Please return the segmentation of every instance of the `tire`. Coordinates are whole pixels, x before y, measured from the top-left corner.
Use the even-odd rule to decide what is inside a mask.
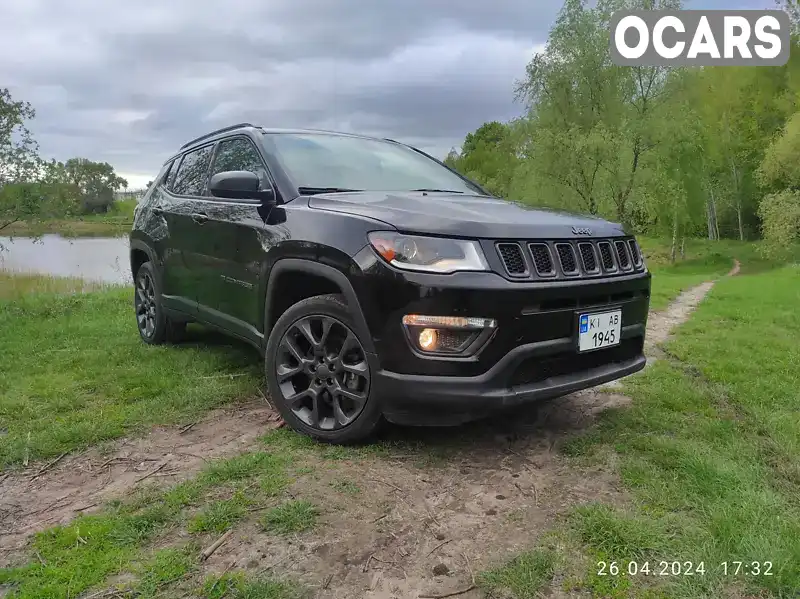
[[[373,395],[372,374],[362,341],[355,332],[357,328],[349,308],[340,295],[322,295],[301,300],[281,315],[269,335],[265,353],[265,376],[271,402],[280,413],[286,423],[296,431],[321,441],[337,444],[347,444],[366,440],[376,432],[382,420],[381,408],[378,399]]]
[[[146,344],[157,345],[169,342],[175,342],[183,338],[186,327],[186,322],[173,321],[166,316],[162,302],[160,285],[151,262],[146,262],[140,266],[135,279],[134,294],[134,307],[137,326],[140,336]]]

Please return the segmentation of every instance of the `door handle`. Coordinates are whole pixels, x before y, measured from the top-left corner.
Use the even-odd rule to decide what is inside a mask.
[[[208,221],[208,217],[206,214],[198,213],[193,213],[192,218],[194,222],[201,225],[206,223]]]
[[[154,206],[152,209],[152,213],[157,216],[159,216],[163,215],[164,211],[162,207],[158,206]]]

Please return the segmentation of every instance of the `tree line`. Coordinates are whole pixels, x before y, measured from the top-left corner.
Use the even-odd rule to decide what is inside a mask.
[[[580,211],[616,220],[641,234],[672,237],[674,248],[684,236],[766,240],[767,251],[782,252],[800,235],[800,39],[797,34],[800,15],[796,0],[777,3],[791,16],[794,26],[790,62],[783,67],[623,67],[613,64],[609,53],[611,16],[620,9],[679,9],[681,0],[575,0],[566,0],[549,35],[545,49],[533,58],[516,84],[514,98],[525,107],[525,115],[509,122],[488,122],[467,135],[459,152],[452,149],[445,162],[484,185],[491,193],[537,205]]]
[[[18,221],[39,221],[51,218],[63,218],[71,215],[108,212],[114,200],[114,192],[128,187],[127,181],[117,175],[110,164],[78,157],[62,162],[42,158],[39,154],[39,147],[32,135],[28,125],[35,117],[35,110],[29,103],[13,99],[8,89],[0,88],[0,231]]]

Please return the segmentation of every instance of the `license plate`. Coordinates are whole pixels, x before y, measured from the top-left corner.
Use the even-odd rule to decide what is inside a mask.
[[[586,351],[618,345],[620,341],[622,314],[621,310],[607,311],[609,312],[580,314],[579,321],[579,351]]]

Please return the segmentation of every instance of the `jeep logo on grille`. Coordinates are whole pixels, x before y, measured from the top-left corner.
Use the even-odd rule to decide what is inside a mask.
[[[592,231],[590,228],[586,227],[574,227],[573,225],[572,230],[573,234],[578,235],[592,235]]]

